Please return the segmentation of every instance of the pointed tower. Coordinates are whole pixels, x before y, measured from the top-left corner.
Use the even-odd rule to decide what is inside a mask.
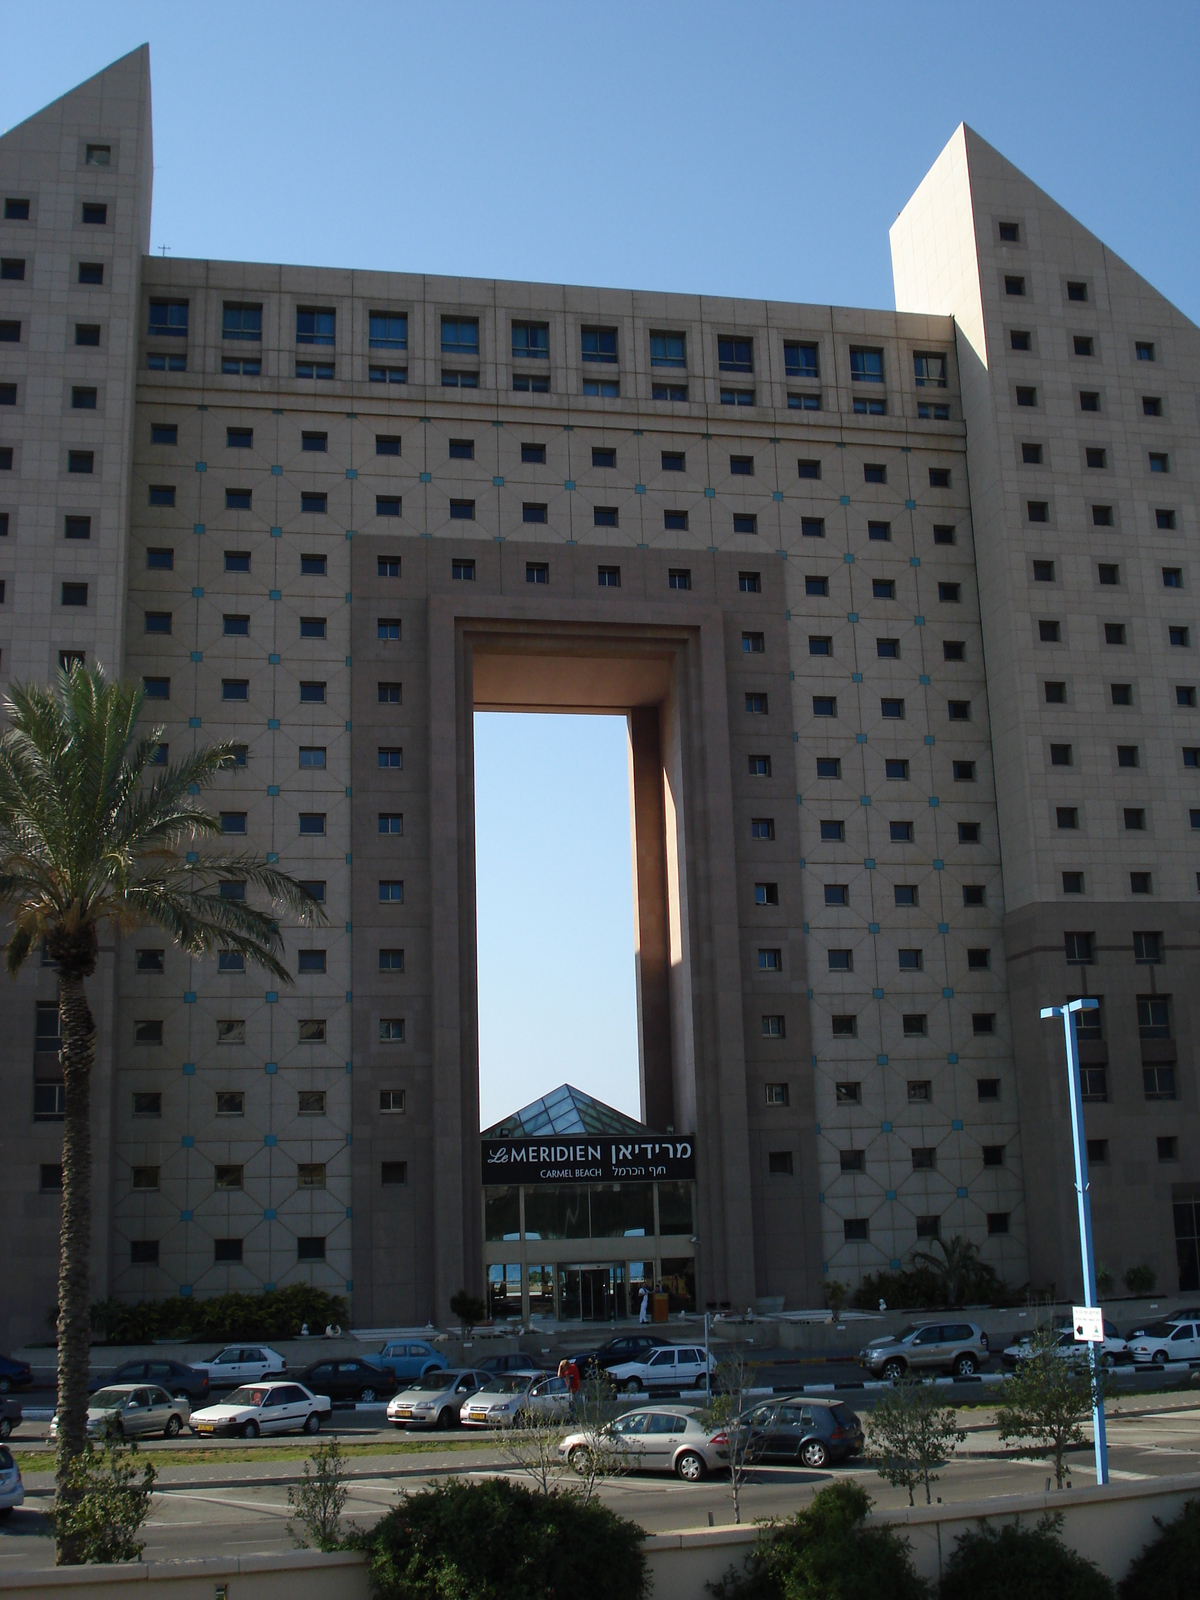
[[[149,245],[152,174],[149,50],[143,45],[0,138],[0,580],[0,691],[14,680],[47,682],[63,660],[78,655],[117,671],[122,665],[137,330],[142,262]],[[61,1147],[56,991],[54,971],[32,967],[20,979],[23,1001],[5,1009],[12,1024],[0,1068],[0,1084],[14,1117],[0,1140],[0,1167],[12,1217],[22,1218],[0,1241],[0,1283],[21,1284],[21,1293],[0,1298],[0,1345],[45,1335],[44,1313],[56,1300],[59,1212],[55,1182]],[[93,1294],[103,1297],[108,1282],[113,994],[112,951],[108,951],[88,989],[100,1033],[94,1088]]]
[[[1160,1289],[1197,1289],[1198,1145],[1195,1040],[1200,1034],[1195,978],[1196,910],[1200,884],[1200,669],[1192,584],[1200,580],[1196,563],[1197,415],[1200,330],[970,128],[961,124],[890,231],[896,299],[900,311],[952,314],[956,321],[1003,861],[1009,984],[1025,1163],[1033,1282],[1074,1291],[1080,1281],[1061,1033],[1039,1021],[1039,1007],[1083,992],[1102,997],[1099,1021],[1082,1045],[1097,1253],[1118,1279],[1132,1265],[1154,1266]]]

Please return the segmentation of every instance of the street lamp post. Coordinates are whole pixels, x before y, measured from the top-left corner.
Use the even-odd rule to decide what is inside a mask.
[[[1071,1001],[1066,1005],[1041,1008],[1041,1019],[1062,1017],[1067,1060],[1079,1227],[1083,1272],[1084,1306],[1097,1309],[1095,1273],[1085,1132],[1083,1122],[1077,1032],[1077,1013],[1099,1007],[1095,998],[1082,998]],[[1095,1460],[1098,1485],[1108,1484],[1108,1461],[1103,1398],[1100,1386],[1100,1358],[1095,1341],[1088,1341],[1089,1369],[1091,1381]]]

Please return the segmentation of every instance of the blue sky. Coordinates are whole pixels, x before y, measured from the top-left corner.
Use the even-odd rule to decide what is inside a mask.
[[[156,162],[152,244],[183,256],[298,262],[892,307],[888,227],[961,119],[968,122],[1187,313],[1200,321],[1199,5],[1154,3],[856,4],[529,4],[269,3],[8,3],[0,55],[0,122],[10,127],[139,43],[151,42]],[[482,1075],[485,1120],[570,1079],[628,1110],[637,1111],[627,784],[623,725],[610,719],[481,718],[478,733]]]

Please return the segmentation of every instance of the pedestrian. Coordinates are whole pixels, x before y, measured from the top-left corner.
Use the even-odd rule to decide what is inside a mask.
[[[566,1362],[566,1376],[572,1396],[576,1395],[581,1387],[581,1377],[576,1358],[572,1358]]]
[[[645,1324],[649,1322],[649,1296],[647,1288],[644,1284],[640,1291],[639,1316],[638,1318],[639,1324]]]

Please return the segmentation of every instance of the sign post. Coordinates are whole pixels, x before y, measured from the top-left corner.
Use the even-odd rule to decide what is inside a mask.
[[[1108,1483],[1108,1461],[1103,1398],[1100,1386],[1100,1370],[1104,1336],[1102,1311],[1097,1303],[1085,1132],[1083,1124],[1076,1016],[1081,1010],[1098,1008],[1098,1001],[1092,997],[1070,1001],[1066,1006],[1042,1008],[1040,1015],[1043,1020],[1060,1016],[1063,1023],[1067,1060],[1078,1214],[1083,1272],[1084,1305],[1074,1309],[1075,1338],[1088,1343],[1092,1402],[1095,1460],[1098,1486]]]

